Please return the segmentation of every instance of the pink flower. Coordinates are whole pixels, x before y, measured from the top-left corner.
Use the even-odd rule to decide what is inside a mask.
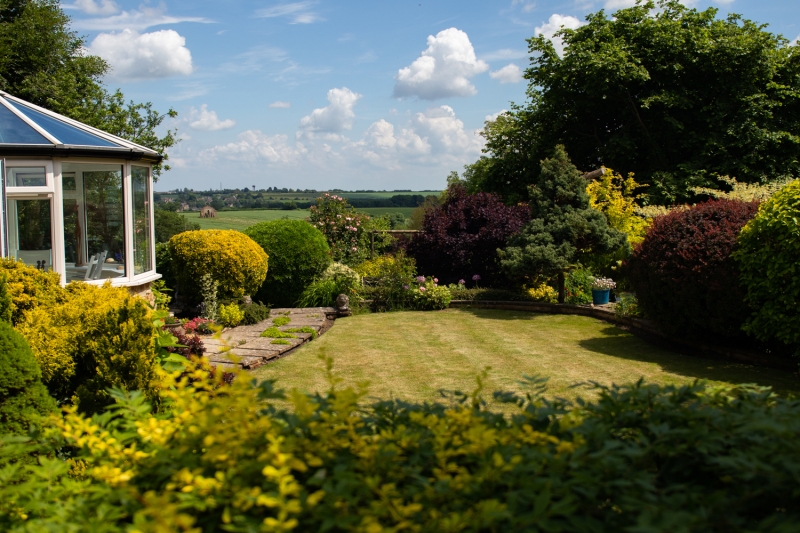
[[[464,279],[460,279],[458,282],[459,285],[465,285],[465,281]]]
[[[426,290],[426,288],[425,287],[421,287],[419,288],[420,292],[425,292]]]
[[[437,283],[438,283],[438,278],[434,278],[434,282]]]
[[[476,274],[472,277],[473,282],[474,281],[479,281],[481,279],[480,275]]]
[[[406,291],[407,290],[409,289],[409,285],[403,285],[403,287]]]

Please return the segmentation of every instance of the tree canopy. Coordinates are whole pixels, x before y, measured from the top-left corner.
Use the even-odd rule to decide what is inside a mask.
[[[164,115],[154,110],[151,103],[126,102],[120,90],[110,92],[102,85],[102,79],[110,67],[102,58],[85,54],[85,41],[69,28],[70,19],[61,9],[57,0],[0,0],[0,89],[38,105],[110,133],[156,150],[168,159],[166,151],[178,141],[173,130],[160,137],[155,131],[167,116],[177,116],[172,108]],[[153,173],[156,178],[169,165],[155,165]]]
[[[465,175],[470,189],[498,192],[511,201],[525,199],[527,186],[539,172],[541,162],[557,144],[563,144],[580,170],[589,171],[604,165],[626,173],[635,172],[638,182],[650,185],[648,193],[654,202],[671,203],[692,197],[691,187],[703,186],[717,188],[716,174],[734,176],[741,182],[752,183],[780,179],[800,173],[800,53],[797,45],[736,14],[721,19],[713,7],[703,11],[687,8],[676,0],[640,1],[637,6],[617,11],[610,17],[604,10],[587,16],[587,24],[575,30],[563,29],[558,33],[565,45],[563,58],[545,35],[528,39],[532,65],[526,72],[529,100],[486,126],[486,156],[467,168]]]

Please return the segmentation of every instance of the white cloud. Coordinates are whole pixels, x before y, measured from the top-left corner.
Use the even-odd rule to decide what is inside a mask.
[[[285,17],[289,18],[291,24],[307,24],[323,20],[318,14],[311,11],[311,6],[316,2],[305,1],[278,5],[267,8],[257,10],[255,16],[259,18],[272,18]]]
[[[496,71],[490,73],[490,78],[498,80],[501,84],[512,83],[523,81],[522,70],[515,64],[512,63]]]
[[[563,40],[559,37],[554,37],[554,34],[560,30],[562,26],[567,29],[576,29],[584,24],[575,17],[556,14],[552,14],[547,23],[535,28],[535,33],[537,36],[542,35],[551,40],[558,54],[563,56],[564,50]],[[609,0],[612,1],[619,1],[617,0]]]
[[[221,64],[220,69],[226,72],[247,72],[260,71],[266,63],[282,62],[286,60],[288,55],[286,51],[280,48],[260,45],[254,47],[243,53],[232,57],[231,61]]]
[[[291,106],[290,102],[286,101],[276,101],[268,105],[271,108],[290,108]]]
[[[434,153],[448,154],[458,156],[479,155],[484,142],[478,131],[465,131],[463,122],[457,118],[453,109],[449,106],[444,105],[439,107],[430,108],[422,113],[416,113],[412,120],[414,131],[421,137],[426,138],[431,145]]]
[[[718,4],[725,5],[732,4],[735,0],[713,0],[715,4],[716,3]]]
[[[110,15],[119,12],[119,6],[112,0],[75,0],[74,4],[62,4],[62,8],[70,10],[75,9],[91,15]]]
[[[527,13],[531,11],[536,8],[536,3],[528,0],[512,0],[512,6],[521,6],[520,9],[522,12]]]
[[[207,104],[202,104],[199,110],[195,109],[194,107],[190,108],[187,119],[190,127],[197,130],[210,131],[217,131],[232,128],[236,123],[233,119],[220,120],[215,111],[208,110]]]
[[[484,120],[487,122],[492,122],[494,121],[501,115],[508,112],[508,111],[504,109],[491,115],[487,115]]]
[[[410,66],[400,69],[395,78],[394,96],[399,98],[416,96],[421,99],[430,100],[455,96],[471,96],[477,92],[468,79],[487,70],[489,66],[483,61],[477,59],[472,45],[466,33],[455,28],[450,28],[440,32],[435,36],[429,36],[427,40],[428,47]]]
[[[604,9],[612,10],[628,8],[636,5],[636,0],[607,0],[604,5]]]
[[[140,34],[133,30],[127,29],[117,33],[101,33],[92,42],[88,50],[91,54],[100,56],[112,66],[111,76],[118,79],[135,80],[161,78],[176,75],[187,75],[192,73],[193,69],[191,53],[185,46],[185,39],[173,30],[162,30],[150,33]]]
[[[163,6],[152,8],[142,5],[139,10],[129,11],[123,11],[119,14],[106,17],[102,17],[74,20],[70,25],[76,30],[109,31],[130,29],[140,31],[144,30],[153,26],[186,22],[211,23],[211,20],[201,17],[174,17],[166,14],[166,10]]]
[[[253,162],[264,160],[274,164],[287,164],[296,163],[300,155],[304,154],[307,150],[298,142],[294,147],[287,144],[287,135],[275,135],[269,136],[258,130],[248,130],[238,135],[237,141],[207,149],[200,153],[200,160],[205,161],[214,161],[220,158],[234,161]]]
[[[342,131],[351,129],[355,115],[353,108],[362,95],[354,92],[345,87],[330,89],[327,94],[329,105],[315,109],[308,115],[302,118],[300,122],[300,129],[303,135],[313,139],[315,134],[336,134]],[[321,137],[333,140],[341,140],[337,135],[325,135]]]

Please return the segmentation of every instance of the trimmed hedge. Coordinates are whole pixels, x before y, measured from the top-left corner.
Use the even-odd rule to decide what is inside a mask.
[[[307,222],[300,220],[276,220],[258,223],[245,229],[244,233],[254,240],[270,256],[270,268],[265,280],[253,298],[267,303],[273,307],[294,307],[304,289],[316,279],[332,261],[330,249],[326,239],[322,232]]]
[[[739,281],[739,269],[731,255],[736,248],[739,232],[758,210],[758,203],[729,200],[713,200],[682,210],[675,210],[666,215],[655,218],[643,241],[624,265],[624,271],[638,299],[639,305],[646,316],[658,322],[666,331],[695,336],[710,333],[730,338],[743,337],[741,328],[751,311],[744,301],[745,291]]]
[[[163,384],[170,411],[152,415],[139,396],[114,393],[120,404],[111,414],[91,420],[72,413],[53,421],[44,437],[27,446],[30,452],[47,437],[50,446],[75,450],[71,461],[47,460],[24,471],[0,464],[0,522],[7,533],[65,530],[67,525],[92,524],[92,531],[399,531],[442,532],[540,531],[545,532],[697,531],[722,533],[750,531],[788,532],[800,530],[800,401],[777,398],[768,391],[754,387],[659,386],[642,384],[596,389],[598,399],[573,406],[541,396],[541,380],[527,380],[527,394],[497,393],[494,398],[507,403],[506,413],[487,411],[479,389],[471,395],[452,394],[442,403],[410,403],[395,399],[367,404],[367,391],[333,389],[326,395],[278,394],[273,382],[239,379],[225,387],[221,378],[199,370]],[[80,465],[80,476],[66,475]],[[0,455],[11,448],[0,444]]]
[[[12,298],[11,315],[11,323],[15,325],[21,321],[26,313],[40,306],[51,306],[63,302],[66,297],[65,289],[60,285],[60,275],[54,272],[45,272],[10,258],[0,258],[0,275],[5,275],[8,293]]]
[[[219,300],[235,299],[247,295],[254,295],[264,281],[268,268],[268,256],[258,244],[242,232],[231,230],[197,230],[183,232],[172,237],[169,242],[170,268],[178,289],[180,297],[190,304],[196,304],[202,301],[200,281],[203,275],[208,274],[219,283],[217,296]]]

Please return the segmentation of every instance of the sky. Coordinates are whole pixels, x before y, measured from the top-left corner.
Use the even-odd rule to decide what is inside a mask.
[[[160,177],[156,190],[263,187],[306,189],[438,190],[445,186],[447,175],[480,158],[484,140],[479,134],[486,120],[509,108],[510,102],[525,103],[526,81],[521,77],[529,62],[526,39],[541,34],[550,36],[561,26],[577,28],[588,14],[604,8],[608,13],[633,4],[635,0],[390,0],[304,0],[298,1],[198,0],[74,0],[60,4],[72,19],[72,28],[85,38],[88,52],[103,57],[112,68],[104,81],[110,89],[120,88],[129,100],[152,103],[162,114],[172,107],[179,117],[165,119],[164,126],[176,130],[181,141],[168,152],[171,170]],[[718,7],[721,17],[732,11],[768,26],[768,30],[791,39],[800,38],[800,0],[682,0],[699,9]]]

